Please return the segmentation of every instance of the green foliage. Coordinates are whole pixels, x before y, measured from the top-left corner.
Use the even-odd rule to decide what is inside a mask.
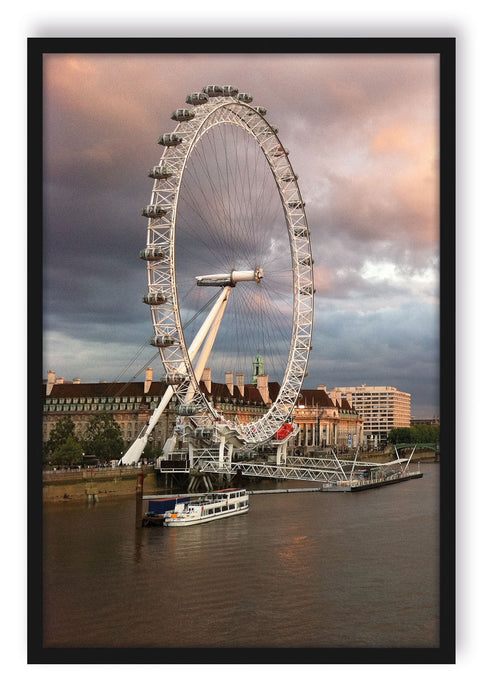
[[[388,435],[388,443],[392,444],[409,443],[407,444],[430,443],[438,443],[440,440],[440,427],[431,425],[416,425],[410,428],[395,428],[390,431]]]
[[[58,446],[52,454],[52,460],[55,464],[64,465],[80,464],[82,460],[83,451],[81,443],[73,436],[69,436],[66,441]]]
[[[53,464],[67,465],[81,461],[82,455],[82,446],[75,434],[75,425],[72,419],[67,416],[58,420],[50,432],[49,440],[43,446],[42,458],[44,465]]]
[[[143,450],[142,457],[148,460],[154,460],[161,455],[162,451],[162,447],[158,446],[159,447],[153,447],[152,443],[148,442]]]
[[[83,444],[85,453],[95,455],[100,461],[107,461],[113,459],[120,459],[121,454],[124,450],[124,441],[120,427],[109,413],[91,417],[84,435]]]
[[[50,436],[46,444],[46,449],[48,454],[52,454],[62,445],[66,442],[69,437],[75,438],[75,425],[72,419],[67,416],[58,420],[50,432]]]
[[[411,441],[410,436],[410,428],[394,428],[388,432],[388,443],[391,444],[408,443]]]

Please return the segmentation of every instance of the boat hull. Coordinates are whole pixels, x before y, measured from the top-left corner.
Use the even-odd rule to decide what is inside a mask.
[[[222,513],[217,513],[196,518],[164,518],[163,523],[163,527],[183,527],[202,524],[208,522],[244,514],[249,511],[249,504],[247,507],[234,511]]]

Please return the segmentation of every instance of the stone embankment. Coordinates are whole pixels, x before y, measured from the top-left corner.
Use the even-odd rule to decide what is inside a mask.
[[[116,467],[107,469],[48,470],[43,472],[43,502],[62,502],[82,500],[92,497],[96,499],[135,495],[138,474],[144,473],[144,494],[165,493],[164,483],[160,481],[160,475],[156,474],[152,467],[137,468],[133,467]],[[381,462],[392,460],[394,456],[389,453],[375,453],[359,454],[358,461]],[[434,453],[430,450],[423,449],[415,451],[411,464],[416,464],[420,462],[430,462],[434,460]],[[344,459],[352,459],[353,455],[338,455]]]
[[[120,496],[127,496],[135,494],[138,474],[144,473],[144,493],[153,493],[159,488],[156,475],[153,468],[116,467],[109,469],[88,469],[43,471],[43,502],[84,500],[91,496],[101,498]]]

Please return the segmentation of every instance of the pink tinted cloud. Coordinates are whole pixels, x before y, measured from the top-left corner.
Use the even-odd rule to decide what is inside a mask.
[[[327,197],[330,219],[337,228],[358,239],[378,241],[399,238],[429,246],[436,246],[438,242],[438,157],[436,140],[431,129],[418,130],[413,124],[398,123],[381,128],[370,135],[367,150],[363,146],[356,165],[343,167],[327,175]]]

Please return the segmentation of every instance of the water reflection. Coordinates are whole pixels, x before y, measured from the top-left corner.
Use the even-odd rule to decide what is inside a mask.
[[[252,496],[249,514],[186,528],[135,528],[135,498],[102,501],[94,506],[72,503],[44,508],[44,636],[46,646],[88,647],[343,646],[434,646],[438,644],[438,469],[432,466],[425,478],[360,494],[307,493]]]

